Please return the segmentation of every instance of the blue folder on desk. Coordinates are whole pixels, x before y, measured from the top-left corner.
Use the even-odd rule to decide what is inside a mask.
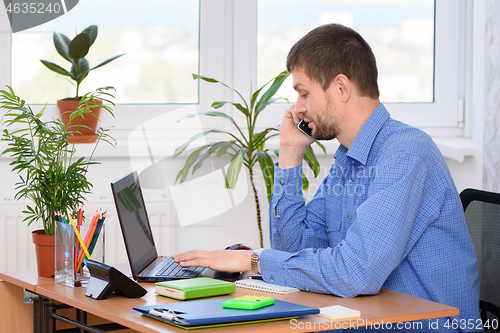
[[[220,298],[216,299],[212,299],[192,301],[140,307],[134,307],[133,309],[138,311],[145,315],[161,321],[185,328],[198,328],[201,326],[210,326],[245,323],[257,321],[264,321],[281,319],[297,317],[303,315],[316,314],[321,311],[317,308],[300,305],[278,300],[275,300],[275,304],[254,310],[246,310],[226,308],[221,307],[223,302],[232,298]],[[154,308],[160,309],[174,311],[181,317],[185,319],[184,322],[173,321],[148,314]]]

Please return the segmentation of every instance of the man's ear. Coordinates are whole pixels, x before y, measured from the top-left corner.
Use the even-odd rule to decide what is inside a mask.
[[[335,78],[334,80],[334,84],[336,91],[337,89],[338,96],[340,96],[340,100],[343,102],[347,102],[349,99],[352,92],[351,89],[352,89],[350,81],[346,75],[342,74],[338,74]]]

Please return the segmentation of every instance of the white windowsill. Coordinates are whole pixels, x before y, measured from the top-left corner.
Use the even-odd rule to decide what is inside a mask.
[[[476,149],[471,138],[432,138],[445,158],[451,159],[462,163],[466,157],[471,157],[476,155]],[[114,158],[130,158],[129,146],[134,145],[139,145],[139,143],[124,139],[120,139],[117,143],[116,147],[112,147],[105,143],[101,143],[98,147],[93,158],[101,159]],[[149,144],[153,151],[173,151],[178,147],[184,143],[187,139],[181,138],[174,140],[160,140],[150,141]],[[93,144],[80,144],[76,146],[78,150],[77,156],[89,156],[93,148]],[[323,143],[327,151],[327,156],[332,156],[338,147],[338,143],[335,139],[334,141]],[[279,143],[278,139],[271,139],[266,146],[268,148],[279,148]],[[318,156],[325,156],[317,145],[313,145],[315,152]],[[140,154],[144,157],[149,157],[149,150],[141,149]],[[3,151],[7,146],[5,142],[0,142],[0,151]],[[11,157],[2,156],[2,159],[8,159]]]
[[[465,157],[471,157],[476,155],[476,149],[471,138],[432,138],[445,158],[451,159],[461,163],[464,162]],[[117,147],[115,148],[105,145],[100,146],[96,153],[96,157],[129,157],[129,144],[136,144],[136,143],[123,140],[118,142]],[[177,140],[168,140],[168,143],[160,141],[156,142],[149,142],[152,147],[156,146],[164,149],[173,151],[187,140],[182,139]],[[338,142],[335,140],[330,142],[323,142],[324,145],[327,151],[327,156],[333,156],[333,155],[338,147]],[[277,138],[269,141],[266,148],[279,148],[279,142]],[[317,145],[313,145],[315,152],[318,156],[324,156],[324,154]],[[143,149],[144,157],[149,156],[149,152]],[[84,145],[78,145],[82,146],[82,149]]]
[[[474,146],[473,140],[470,138],[432,138],[438,147],[445,158],[453,159],[461,163],[464,162],[465,157],[471,157],[476,155],[476,149]]]

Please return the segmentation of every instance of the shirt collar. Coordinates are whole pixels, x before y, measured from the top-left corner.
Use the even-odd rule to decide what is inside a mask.
[[[390,115],[385,106],[381,103],[372,113],[360,130],[349,150],[341,144],[334,156],[337,163],[344,166],[349,165],[347,157],[356,160],[361,164],[365,165],[367,161],[369,153],[377,135],[385,122],[389,119]]]

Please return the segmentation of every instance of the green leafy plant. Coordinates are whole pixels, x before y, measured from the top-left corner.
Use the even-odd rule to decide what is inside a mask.
[[[13,172],[17,172],[20,180],[16,184],[15,200],[25,198],[31,201],[23,212],[27,216],[23,219],[30,224],[38,220],[42,221],[46,235],[53,235],[55,213],[69,211],[75,213],[76,209],[84,203],[86,195],[91,193],[92,185],[87,178],[88,166],[100,163],[92,159],[99,142],[103,141],[115,146],[115,141],[108,133],[109,129],[100,128],[97,133],[98,137],[89,158],[75,156],[76,152],[75,142],[71,143],[71,138],[76,132],[77,125],[66,127],[59,119],[45,121],[41,119],[46,107],[36,114],[21,98],[16,95],[12,88],[8,86],[8,90],[0,90],[0,108],[7,110],[2,119],[4,127],[2,140],[7,142],[8,146],[0,155],[9,154],[14,160],[10,163]],[[114,103],[109,99],[114,97],[109,92],[113,87],[105,87],[83,95],[77,108],[71,116],[73,118],[79,115],[87,116],[94,106],[93,101],[96,97],[110,104],[102,107],[113,115],[112,110]]]
[[[40,60],[47,68],[61,75],[70,77],[76,84],[76,94],[75,99],[79,99],[79,88],[82,81],[88,76],[89,72],[103,66],[116,59],[124,55],[124,54],[115,56],[102,62],[96,66],[91,68],[87,59],[85,58],[97,37],[98,31],[98,27],[95,25],[91,25],[85,29],[71,40],[65,35],[54,31],[53,38],[54,45],[57,51],[63,58],[71,63],[71,67],[69,71],[54,63],[44,60]]]
[[[210,83],[219,83],[235,92],[241,99],[240,103],[224,101],[220,102],[214,102],[211,106],[215,109],[219,109],[227,104],[231,104],[245,116],[246,123],[244,127],[239,125],[232,117],[225,113],[216,111],[201,112],[187,115],[181,119],[194,117],[199,115],[223,118],[231,122],[235,129],[234,134],[228,131],[213,129],[196,134],[183,144],[177,148],[173,156],[174,159],[188,148],[191,143],[200,137],[216,133],[228,135],[229,139],[201,146],[193,151],[188,157],[182,169],[178,172],[175,182],[183,183],[191,168],[193,174],[199,169],[207,158],[213,154],[219,157],[229,154],[232,158],[227,171],[225,181],[225,188],[234,189],[243,165],[248,169],[250,181],[253,190],[257,216],[257,222],[260,239],[260,246],[263,247],[263,240],[260,205],[258,194],[255,184],[253,170],[257,163],[261,167],[269,203],[274,185],[274,163],[268,151],[273,151],[278,157],[279,149],[265,149],[265,143],[271,138],[279,135],[279,126],[267,128],[261,131],[256,132],[256,125],[258,117],[267,106],[282,98],[274,96],[289,74],[284,71],[254,92],[250,92],[250,99],[246,100],[239,92],[227,85],[215,79],[193,74],[193,79],[200,79]],[[308,147],[304,154],[304,159],[313,172],[316,178],[319,173],[319,164],[312,148]],[[309,182],[303,175],[303,189],[307,191]],[[326,153],[324,146],[317,142],[321,149]],[[264,93],[262,89],[271,84]]]

